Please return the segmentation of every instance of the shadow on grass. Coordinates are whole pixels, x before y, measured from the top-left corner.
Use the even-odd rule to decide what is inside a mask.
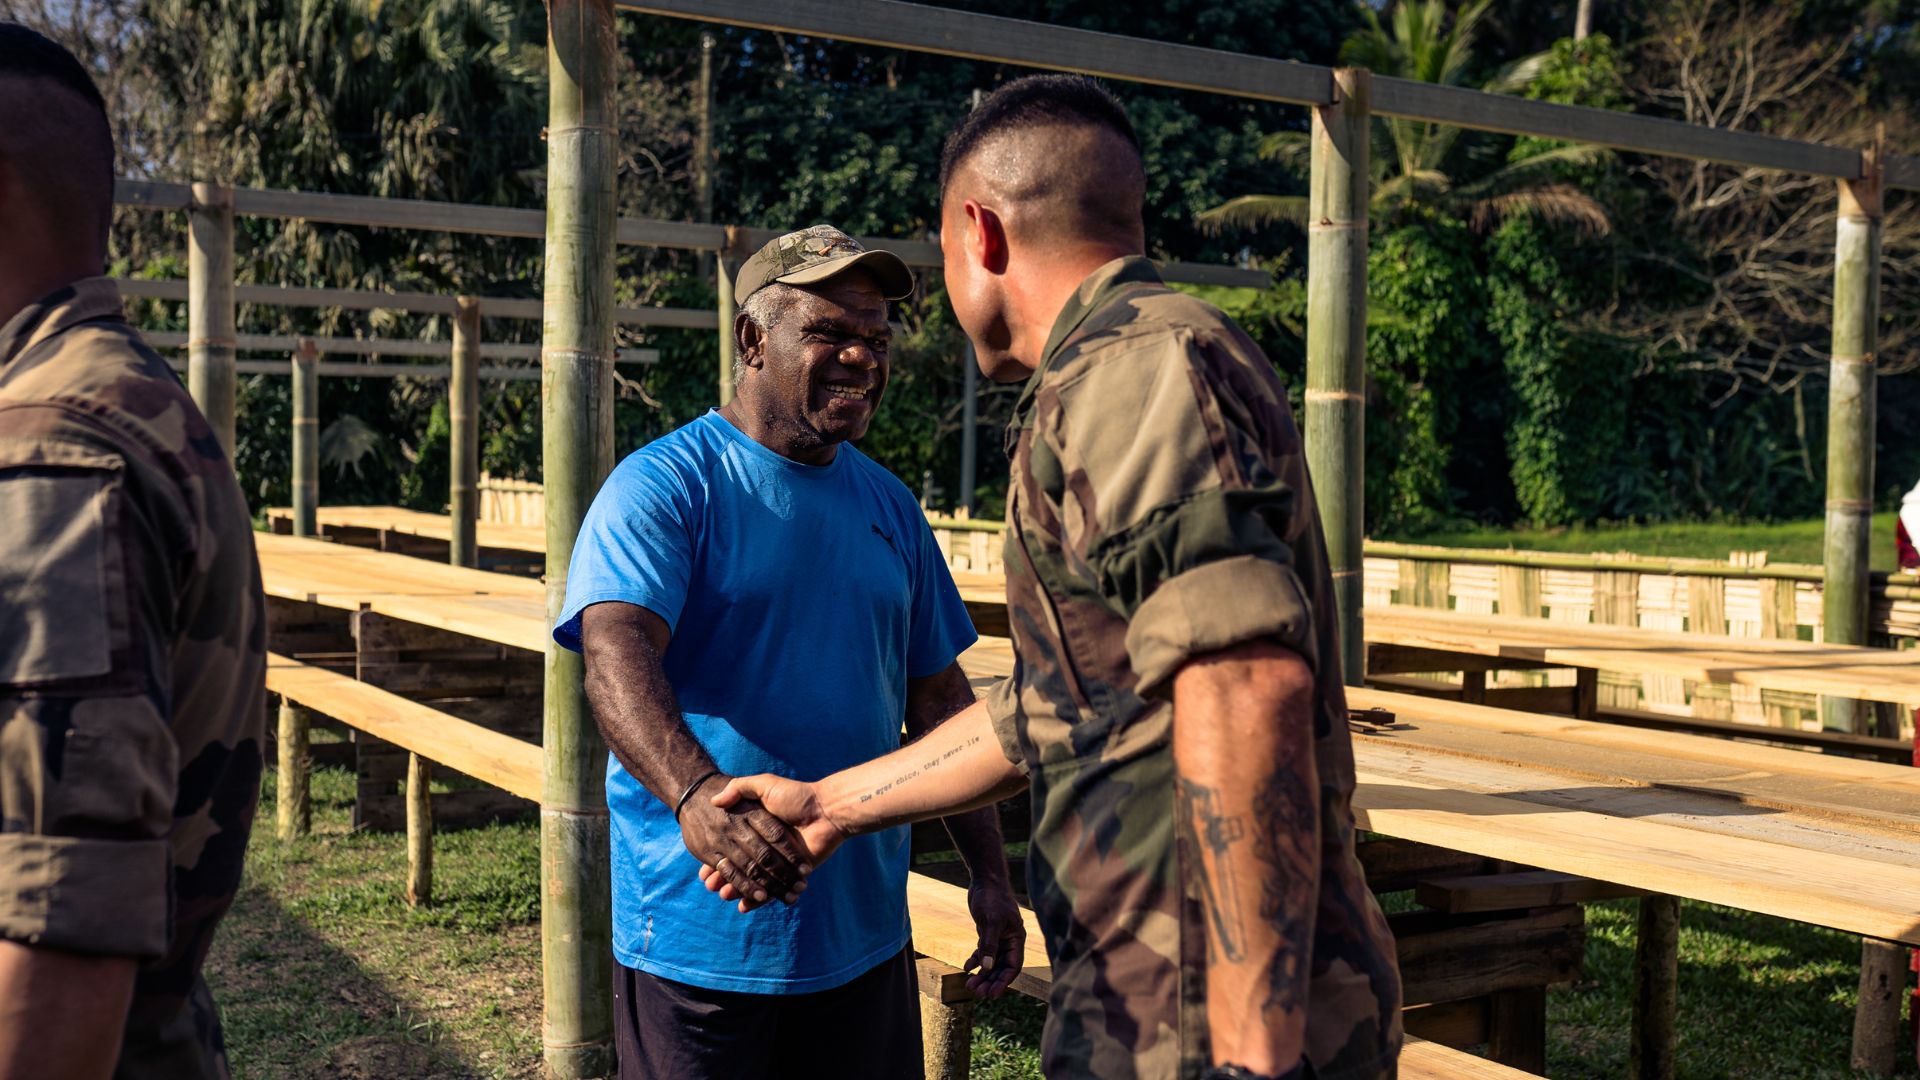
[[[1858,974],[1859,938],[1746,912],[1687,902],[1681,920],[1677,1073],[1687,1080],[1850,1080],[1858,1075],[1848,1065]],[[1552,990],[1549,999],[1549,1074],[1559,1080],[1597,1080],[1627,1075],[1636,901],[1619,901],[1589,905],[1586,982]],[[1910,1047],[1903,1049],[1894,1076],[1911,1079],[1917,1075]]]
[[[268,775],[240,895],[216,936],[206,973],[222,1013],[235,1078],[331,1077],[406,1080],[499,1080],[537,1075],[540,1061],[538,1026],[539,1001],[537,827],[526,823],[441,832],[435,839],[435,905],[415,910],[402,899],[405,870],[404,840],[398,835],[348,832],[354,777],[344,770],[318,769],[313,784],[314,834],[286,844],[274,835],[273,775]]]

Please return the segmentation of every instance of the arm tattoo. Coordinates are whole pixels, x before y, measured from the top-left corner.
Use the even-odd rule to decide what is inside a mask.
[[[1265,1008],[1287,1010],[1304,1007],[1319,874],[1319,819],[1318,794],[1289,763],[1282,762],[1254,797],[1255,854],[1267,867],[1262,889],[1261,913],[1279,936],[1279,948],[1269,968],[1269,990]]]
[[[1244,929],[1241,925],[1235,877],[1228,853],[1231,846],[1245,837],[1245,823],[1239,815],[1220,815],[1214,808],[1217,790],[1182,778],[1179,785],[1185,820],[1196,840],[1211,856],[1211,871],[1203,866],[1200,874],[1223,959],[1229,963],[1241,963],[1246,957]]]
[[[885,795],[895,787],[901,785],[925,772],[929,772],[939,767],[982,740],[981,736],[974,736],[961,745],[950,749],[941,755],[925,761],[921,766],[910,769],[872,791],[861,795],[858,801],[865,803],[876,797]]]

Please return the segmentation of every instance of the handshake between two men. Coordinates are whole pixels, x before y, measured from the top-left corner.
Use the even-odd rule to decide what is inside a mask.
[[[886,796],[925,774],[931,791],[904,796],[924,803],[944,795],[952,799],[955,785],[967,782],[966,770],[952,767],[969,744],[992,756],[973,761],[972,778],[998,783],[969,802],[1024,786],[1018,770],[995,768],[993,758],[1005,763],[996,743],[975,730],[969,740],[958,728],[941,740],[939,730],[898,752],[919,764],[883,758],[812,783],[766,774],[728,778],[716,771],[692,783],[681,811],[682,836],[689,851],[702,859],[698,874],[705,887],[746,914],[776,899],[788,904],[799,902],[811,874],[850,838],[932,815],[927,812],[903,818],[898,799],[889,804]],[[989,825],[997,842],[997,826],[990,804],[947,819],[974,879],[967,900],[980,940],[965,965],[968,990],[986,999],[1002,996],[1021,971],[1026,937],[1021,913],[1006,877],[1004,861],[980,850],[979,835]],[[975,707],[973,721],[984,723],[984,711]],[[828,807],[838,802],[848,804],[833,814]]]

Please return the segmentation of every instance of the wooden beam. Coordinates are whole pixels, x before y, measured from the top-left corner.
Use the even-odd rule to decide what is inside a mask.
[[[236,302],[264,306],[404,311],[417,314],[458,315],[458,297],[439,294],[244,284],[235,286]],[[616,321],[622,324],[667,328],[704,329],[711,325],[712,313],[699,309],[642,307],[616,308]],[[187,300],[187,282],[180,279],[115,278],[115,283],[123,296],[176,301]],[[533,298],[481,297],[486,317],[536,321],[542,318],[541,301]]]
[[[1332,71],[1318,66],[885,0],[788,0],[776,6],[753,0],[618,0],[622,9],[978,60],[1083,73],[1107,78],[1307,106],[1325,106],[1334,99]],[[1410,80],[1377,78],[1372,108],[1379,115],[1501,133],[1533,135],[1650,154],[1852,179],[1863,175],[1858,151],[1614,111],[1548,103]],[[1902,187],[1920,187],[1920,163],[1902,161],[1894,174]]]
[[[1641,891],[1615,884],[1553,871],[1533,870],[1437,878],[1420,881],[1415,887],[1416,901],[1423,906],[1454,914],[1500,911],[1624,898],[1642,895]]]
[[[320,435],[317,349],[310,338],[299,338],[292,359],[292,470],[293,536],[316,536],[319,499],[319,447]]]
[[[450,437],[449,518],[450,527],[449,560],[454,566],[477,567],[478,492],[480,407],[478,373],[481,348],[481,306],[474,297],[461,297],[453,326],[452,360],[448,392]]]
[[[407,229],[536,239],[544,236],[544,216],[541,211],[458,203],[234,187],[236,214],[354,226]],[[727,246],[726,226],[621,217],[613,227],[617,244],[713,252]],[[1167,281],[1253,288],[1269,288],[1273,282],[1267,271],[1229,266],[1172,262],[1159,265]],[[116,183],[115,203],[155,210],[186,208],[185,186],[120,178]],[[883,247],[900,255],[910,265],[929,268],[943,264],[937,243],[900,238],[857,237],[866,248]],[[763,228],[741,228],[749,252],[786,231]],[[540,318],[537,310],[528,315],[500,313],[503,317]]]
[[[376,686],[272,652],[268,656],[267,689],[306,708],[523,798],[541,799],[540,747],[449,715]]]
[[[399,339],[317,337],[309,338],[321,354],[340,355],[451,357],[453,343]],[[298,335],[236,335],[232,338],[234,351],[282,353],[293,351],[303,338]],[[539,359],[540,346],[528,343],[481,344],[480,355],[486,359]],[[189,336],[176,332],[142,330],[143,337],[155,349],[172,349],[188,346]],[[620,363],[647,364],[658,362],[658,349],[619,349],[617,359]],[[444,377],[449,370],[442,364],[434,372]],[[273,370],[285,374],[285,365],[279,365]],[[323,362],[321,374],[327,373]]]
[[[618,0],[622,9],[971,59],[1077,72],[1094,76],[1303,105],[1325,104],[1331,100],[1332,82],[1329,70],[1311,65],[1005,18],[882,0],[788,0],[773,6],[758,0]]]

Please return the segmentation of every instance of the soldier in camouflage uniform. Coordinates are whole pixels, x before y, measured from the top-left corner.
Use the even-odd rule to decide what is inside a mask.
[[[264,715],[264,604],[247,511],[226,454],[179,380],[124,320],[115,284],[100,275],[111,208],[112,149],[101,99],[82,68],[57,45],[17,25],[0,24],[0,597],[0,917],[0,1076],[200,1079],[227,1076],[218,1016],[200,971],[212,934],[236,892],[259,789]]]
[[[1120,105],[1089,79],[1038,75],[1003,86],[955,129],[942,163],[943,242],[948,292],[990,378],[1027,381],[1007,436],[1013,472],[1007,512],[1008,612],[1016,655],[1014,673],[985,700],[904,752],[809,785],[758,777],[738,780],[720,797],[757,796],[821,852],[850,834],[1030,787],[1035,807],[1028,885],[1054,968],[1042,1063],[1049,1077],[1374,1079],[1394,1076],[1401,1035],[1399,981],[1391,937],[1356,858],[1351,799],[1354,780],[1330,572],[1299,436],[1277,374],[1256,345],[1217,308],[1166,287],[1142,252],[1142,172],[1137,141]]]

